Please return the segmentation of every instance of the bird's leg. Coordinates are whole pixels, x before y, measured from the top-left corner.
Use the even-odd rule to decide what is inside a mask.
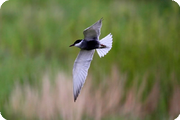
[[[106,48],[106,45],[100,44],[100,48]]]

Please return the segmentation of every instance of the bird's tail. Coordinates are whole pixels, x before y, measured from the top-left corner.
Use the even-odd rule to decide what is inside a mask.
[[[102,47],[101,47],[97,49],[96,49],[98,54],[100,57],[104,57],[110,50],[112,47],[112,41],[113,43],[112,38],[113,40],[111,33],[109,34],[105,37],[100,40],[100,45],[102,45]]]

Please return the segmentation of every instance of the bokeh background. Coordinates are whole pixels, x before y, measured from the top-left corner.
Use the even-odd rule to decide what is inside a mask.
[[[177,3],[166,0],[141,0],[143,1],[133,0],[124,1],[116,0],[91,0],[93,1],[77,0],[68,1],[62,0],[10,0],[3,4],[0,10],[0,110],[2,115],[8,120],[68,120],[169,120],[174,120],[180,113],[180,9]],[[72,83],[72,70],[74,61],[79,51],[77,48],[68,48],[77,39],[83,38],[83,30],[103,17],[104,18],[100,39],[112,32],[113,37],[113,46],[110,52],[102,59],[95,53],[86,82],[76,102],[73,102]]]

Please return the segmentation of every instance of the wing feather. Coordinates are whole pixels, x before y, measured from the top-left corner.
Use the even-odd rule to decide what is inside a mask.
[[[95,50],[89,50],[91,51],[85,50],[81,50],[76,59],[74,64],[73,71],[73,88],[74,100],[75,102],[77,98],[83,85],[84,85],[88,72],[89,66],[90,68],[91,61],[92,61]]]
[[[83,31],[84,37],[84,39],[88,41],[92,40],[96,39],[94,40],[99,40],[100,32],[102,24],[102,19],[100,19],[100,20],[96,22],[96,23],[91,26],[87,28]]]

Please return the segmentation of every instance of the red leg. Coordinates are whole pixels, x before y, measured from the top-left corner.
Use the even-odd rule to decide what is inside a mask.
[[[99,44],[101,45],[100,48],[105,48],[106,46],[107,45]]]

